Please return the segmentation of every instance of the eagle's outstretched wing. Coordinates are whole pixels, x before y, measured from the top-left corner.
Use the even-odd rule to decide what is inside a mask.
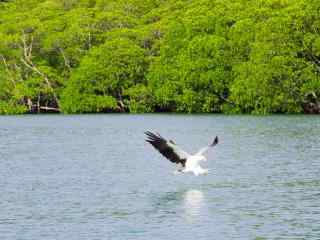
[[[172,141],[168,141],[161,136],[161,135],[157,133],[157,135],[149,131],[145,132],[145,134],[149,137],[145,140],[148,142],[164,156],[172,162],[177,164],[181,164],[184,167],[187,159],[190,155],[186,152],[180,148]]]
[[[217,142],[219,141],[217,136],[216,136],[213,142],[209,145],[205,147],[200,149],[195,155],[202,155],[206,153],[207,151],[219,143]]]

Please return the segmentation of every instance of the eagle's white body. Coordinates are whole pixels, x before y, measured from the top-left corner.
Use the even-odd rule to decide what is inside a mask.
[[[187,159],[186,162],[185,167],[180,166],[179,169],[174,173],[192,173],[197,176],[199,175],[208,174],[209,170],[201,167],[200,162],[205,161],[207,161],[207,158],[201,154],[206,153],[209,148],[210,147],[207,147],[203,148],[193,155],[191,155],[184,151],[176,145],[170,144],[171,147],[181,156]]]
[[[181,170],[183,171],[181,172],[188,173],[186,172],[191,172],[195,175],[197,176],[199,175],[206,174],[210,171],[209,170],[201,167],[199,163],[202,161],[206,161],[206,158],[203,156],[196,155],[192,155],[187,159],[185,168]]]

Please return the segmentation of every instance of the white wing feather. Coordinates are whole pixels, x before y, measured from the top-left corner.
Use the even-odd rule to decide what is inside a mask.
[[[195,155],[197,155],[197,156],[205,154],[208,150],[212,148],[219,143],[217,142],[219,141],[217,135],[213,142],[209,145],[200,149]]]
[[[202,148],[194,155],[199,155],[197,156],[205,154],[211,147],[209,146],[207,146]]]

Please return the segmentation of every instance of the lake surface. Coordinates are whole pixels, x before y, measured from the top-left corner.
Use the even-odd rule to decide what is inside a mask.
[[[55,239],[67,240],[108,239],[167,239],[218,239],[320,239],[320,116],[268,116],[178,115],[153,114],[147,115],[46,115],[0,116],[0,239],[40,240]],[[165,137],[172,139],[187,151],[194,152],[209,143],[217,134],[221,142],[208,154],[208,161],[201,165],[210,168],[209,175],[196,177],[192,175],[173,175],[174,166],[144,141],[146,130],[157,131]]]

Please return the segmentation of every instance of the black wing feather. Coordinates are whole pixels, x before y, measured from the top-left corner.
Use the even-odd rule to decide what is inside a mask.
[[[210,145],[210,147],[212,147],[218,144],[219,140],[218,141],[218,136],[216,136],[214,140]]]
[[[175,152],[173,148],[168,145],[167,140],[162,137],[161,136],[161,135],[157,133],[157,135],[149,131],[145,132],[148,138],[145,140],[148,142],[164,156],[172,162],[178,164],[182,164],[183,168],[185,166],[186,160],[187,159],[182,158]]]

